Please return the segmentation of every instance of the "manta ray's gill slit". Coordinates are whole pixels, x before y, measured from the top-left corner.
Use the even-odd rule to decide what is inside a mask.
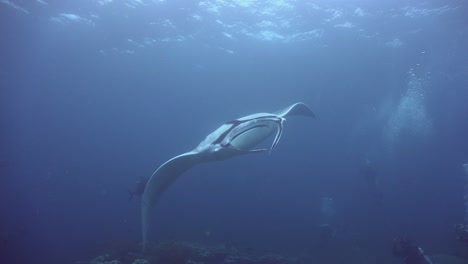
[[[271,155],[271,151],[275,148],[279,141],[282,135],[283,131],[283,123],[285,119],[281,119],[281,120],[278,124],[278,130],[272,145],[270,149],[270,153]]]
[[[243,122],[238,120],[234,120],[226,123],[227,124],[231,124],[231,127],[222,133],[216,140],[211,143],[213,144],[218,144],[222,142],[227,135],[228,134],[236,127],[242,123]]]

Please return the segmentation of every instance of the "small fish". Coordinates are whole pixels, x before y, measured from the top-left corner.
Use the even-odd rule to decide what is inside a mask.
[[[140,178],[136,183],[133,189],[129,189],[128,191],[129,195],[129,201],[131,201],[132,200],[134,196],[138,196],[140,198],[144,191],[149,178],[141,177]]]

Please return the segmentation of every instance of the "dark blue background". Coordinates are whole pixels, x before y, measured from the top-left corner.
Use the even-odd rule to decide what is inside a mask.
[[[288,118],[282,140],[271,155],[251,155],[196,167],[185,174],[170,188],[154,212],[151,236],[154,240],[192,240],[210,243],[229,243],[239,246],[299,254],[313,251],[320,221],[320,197],[329,196],[334,198],[339,237],[375,254],[389,257],[391,241],[396,235],[407,234],[431,253],[453,252],[458,246],[453,233],[453,224],[462,222],[464,214],[463,197],[465,178],[461,166],[468,161],[468,71],[467,64],[468,30],[464,1],[413,3],[418,8],[454,7],[450,11],[412,19],[396,15],[407,3],[326,2],[325,7],[352,9],[359,6],[372,15],[356,19],[361,27],[374,34],[367,38],[350,29],[340,30],[326,24],[321,39],[285,42],[240,37],[234,42],[217,36],[220,25],[206,21],[197,26],[185,21],[184,13],[200,7],[177,2],[166,3],[165,9],[151,8],[121,9],[117,4],[106,9],[93,3],[52,1],[46,6],[18,1],[29,14],[0,3],[0,122],[0,181],[0,234],[5,242],[2,246],[2,257],[13,263],[41,260],[53,263],[87,259],[100,253],[104,245],[117,240],[140,241],[140,205],[138,201],[128,202],[127,192],[141,176],[149,177],[156,168],[171,157],[192,149],[209,133],[226,121],[256,112],[275,111],[297,101],[306,102],[318,116],[314,120],[296,117]],[[385,137],[389,122],[414,81],[420,84],[424,97],[420,104],[427,113],[428,131],[413,131],[414,120],[404,126],[393,144]],[[145,35],[152,29],[140,25],[149,17],[167,15],[176,22],[178,33],[158,31],[157,36],[196,34],[182,42],[162,42],[131,54],[113,52],[112,48],[129,45],[126,39]],[[376,206],[365,193],[365,182],[359,174],[359,167],[368,158],[379,173],[379,186],[384,192],[383,204]],[[52,15],[95,9],[102,17],[93,25],[74,24],[60,25],[49,20]],[[304,10],[304,28],[323,19]],[[396,37],[404,41],[403,47],[391,48],[384,44]],[[254,18],[233,13],[223,19],[249,21]],[[228,55],[216,46],[223,46],[236,52]],[[418,109],[402,112],[408,116]]]

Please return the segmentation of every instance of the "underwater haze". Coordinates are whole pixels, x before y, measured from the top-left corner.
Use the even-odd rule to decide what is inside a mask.
[[[316,118],[288,117],[279,143],[271,153],[249,154],[222,161],[197,165],[179,177],[167,190],[152,211],[149,239],[153,242],[186,241],[208,245],[222,245],[260,254],[269,253],[298,257],[307,263],[404,263],[404,259],[391,254],[395,237],[407,236],[429,256],[445,255],[468,262],[468,244],[457,239],[453,224],[468,223],[468,176],[463,169],[468,160],[468,3],[464,1],[271,0],[267,1],[233,0],[98,0],[76,1],[50,0],[0,0],[0,263],[72,263],[90,260],[104,252],[109,245],[123,241],[141,246],[141,200],[136,194],[129,200],[129,193],[142,178],[149,178],[158,167],[172,157],[194,149],[207,135],[228,121],[255,113],[271,113],[301,101],[313,110]],[[269,148],[273,137],[261,144]]]

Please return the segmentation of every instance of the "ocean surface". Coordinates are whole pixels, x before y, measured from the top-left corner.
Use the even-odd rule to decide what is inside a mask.
[[[248,154],[221,161],[199,164],[181,175],[167,190],[152,211],[149,239],[153,242],[175,241],[225,246],[259,254],[279,254],[304,259],[304,263],[404,263],[403,258],[392,255],[392,243],[396,237],[407,237],[429,256],[446,255],[468,260],[468,244],[456,239],[454,225],[468,222],[468,176],[462,168],[468,160],[468,5],[466,1],[275,0],[263,1],[241,0],[97,0],[75,1],[51,0],[0,0],[0,263],[73,263],[90,260],[102,254],[109,245],[120,242],[141,245],[141,199],[136,196],[129,200],[129,192],[141,178],[149,178],[160,165],[173,157],[193,149],[210,133],[226,122],[255,113],[271,113],[301,101],[313,110],[316,118],[287,116],[282,137],[272,153]],[[269,148],[274,136],[259,145]]]

